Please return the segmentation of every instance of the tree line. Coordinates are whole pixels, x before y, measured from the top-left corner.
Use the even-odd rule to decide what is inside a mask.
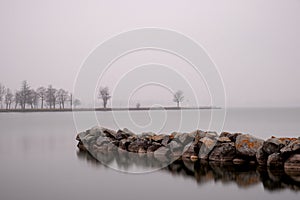
[[[22,82],[20,89],[13,92],[10,88],[6,88],[5,86],[0,83],[0,108],[9,110],[12,109],[56,109],[75,108],[81,104],[80,99],[73,99],[73,94],[64,89],[57,89],[50,85],[46,87],[41,86],[36,89],[31,88],[31,87],[26,80]],[[105,108],[106,110],[108,102],[111,98],[110,92],[108,87],[100,87],[98,97],[102,101],[104,110]],[[180,104],[184,99],[183,91],[179,90],[173,94],[173,100],[177,105],[178,109],[180,106]],[[139,102],[136,104],[136,108],[140,108],[141,104]]]
[[[0,105],[1,109],[30,109],[58,109],[72,108],[80,105],[81,103],[79,99],[73,99],[73,94],[64,89],[57,89],[50,85],[47,87],[42,86],[35,89],[31,88],[31,87],[26,80],[22,82],[20,89],[13,92],[10,88],[6,88],[5,86],[0,83]]]

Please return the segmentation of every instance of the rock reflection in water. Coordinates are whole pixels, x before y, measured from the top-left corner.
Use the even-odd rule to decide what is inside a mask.
[[[223,184],[234,183],[241,188],[246,188],[258,184],[262,184],[265,189],[269,191],[275,191],[284,189],[288,189],[294,191],[300,191],[300,173],[286,174],[283,169],[281,170],[273,170],[269,168],[252,165],[234,165],[231,163],[226,163],[201,161],[193,162],[189,160],[182,160],[180,159],[162,168],[162,171],[170,173],[174,176],[180,176],[192,178],[199,185],[208,183],[212,181],[216,182],[220,182]],[[149,159],[145,159],[145,155],[136,154],[133,158],[132,156],[128,157],[124,153],[124,158],[121,153],[116,155],[112,154],[102,154],[102,160],[105,159],[105,164],[115,161],[120,169],[127,169],[133,166],[133,165],[142,168],[146,165],[148,168],[148,163],[144,163]],[[77,151],[77,157],[82,160],[86,161],[94,166],[101,167],[107,167],[100,162],[88,153],[83,151]],[[152,166],[156,168],[161,165],[159,161]]]

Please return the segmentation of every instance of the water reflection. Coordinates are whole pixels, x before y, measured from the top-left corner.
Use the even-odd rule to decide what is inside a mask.
[[[245,189],[254,185],[262,184],[264,188],[269,191],[276,191],[286,189],[294,191],[300,191],[300,173],[286,174],[283,169],[272,170],[266,167],[261,167],[254,165],[234,165],[230,163],[208,162],[200,161],[194,162],[183,160],[177,160],[161,170],[169,173],[173,176],[180,176],[186,178],[192,178],[197,184],[201,185],[210,182],[220,182],[223,184],[235,184],[239,187]],[[104,159],[109,162],[116,162],[119,168],[127,169],[133,166],[141,167],[147,166],[144,161],[147,160],[142,156],[136,153],[136,157],[123,157],[119,153],[117,157],[115,154],[102,154]],[[97,167],[106,167],[88,153],[83,151],[77,150],[77,157]],[[156,168],[160,164],[158,160],[154,167]]]

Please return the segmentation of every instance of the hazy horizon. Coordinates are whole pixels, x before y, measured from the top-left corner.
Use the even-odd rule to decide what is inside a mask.
[[[74,82],[82,64],[92,50],[104,41],[122,32],[143,27],[156,27],[174,30],[190,37],[203,46],[216,65],[224,82],[227,107],[300,107],[300,94],[296,90],[300,82],[300,26],[300,1],[295,0],[283,1],[260,0],[242,2],[237,0],[224,1],[150,1],[91,1],[87,2],[66,0],[60,1],[27,1],[13,0],[0,2],[0,23],[1,27],[0,40],[0,51],[1,55],[0,64],[0,83],[14,90],[19,89],[22,80],[26,80],[34,88],[51,84],[55,87],[72,91]],[[132,54],[115,64],[115,70],[111,71],[105,84],[112,89],[115,80],[122,75],[122,70],[118,70],[118,66],[128,66],[152,62],[164,63],[173,69],[186,71],[188,77],[199,90],[197,94],[201,100],[199,104],[205,106],[210,104],[209,94],[203,80],[193,77],[184,65],[171,56],[155,52],[144,52]],[[161,88],[150,86],[136,93],[134,101],[140,101],[143,106],[147,104],[175,105],[172,101],[172,95]],[[178,82],[173,86],[185,92],[185,99],[182,106],[193,105],[193,97],[187,86]],[[125,105],[127,100],[117,99],[121,105]],[[155,73],[160,73],[168,78],[167,74],[163,70]],[[157,75],[153,72],[143,76]],[[82,101],[88,104],[83,96]]]

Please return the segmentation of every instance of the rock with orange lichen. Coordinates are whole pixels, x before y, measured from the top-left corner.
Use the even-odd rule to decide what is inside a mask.
[[[264,140],[260,139],[248,134],[244,134],[246,135],[238,135],[236,139],[235,145],[236,149],[238,155],[249,157],[255,157],[256,154],[258,150],[263,144]]]

